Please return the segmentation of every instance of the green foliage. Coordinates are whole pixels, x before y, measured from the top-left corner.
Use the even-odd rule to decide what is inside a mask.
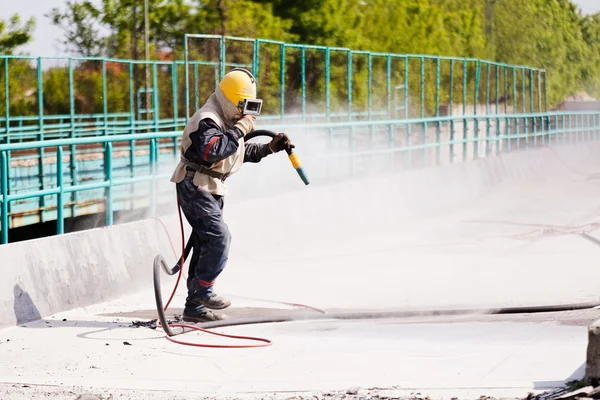
[[[23,26],[21,26],[19,14],[12,15],[8,21],[0,20],[0,54],[12,54],[16,48],[29,42],[32,38],[32,33],[35,27],[35,18],[28,19]]]
[[[99,56],[104,53],[106,46],[106,39],[100,35],[97,25],[100,21],[101,16],[99,10],[89,1],[81,1],[67,0],[66,5],[66,11],[62,12],[57,8],[53,8],[48,15],[54,25],[61,27],[65,33],[62,43],[68,51],[72,51],[78,55],[90,57]]]

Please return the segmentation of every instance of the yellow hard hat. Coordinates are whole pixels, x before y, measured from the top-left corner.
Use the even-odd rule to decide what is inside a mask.
[[[241,113],[246,99],[256,99],[256,84],[253,75],[247,70],[240,68],[235,68],[226,74],[220,82],[218,86],[224,94],[226,98],[236,106]]]

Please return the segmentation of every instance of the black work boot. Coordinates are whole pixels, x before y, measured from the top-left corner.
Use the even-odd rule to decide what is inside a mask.
[[[225,319],[225,316],[216,314],[209,310],[203,309],[205,310],[199,311],[195,308],[191,308],[185,307],[182,317],[182,320],[186,322],[198,323],[218,321]]]
[[[227,308],[231,305],[231,301],[225,297],[216,294],[212,294],[208,299],[203,299],[199,297],[188,297],[187,302],[192,305],[199,306],[204,306],[207,308],[214,310],[219,310]]]

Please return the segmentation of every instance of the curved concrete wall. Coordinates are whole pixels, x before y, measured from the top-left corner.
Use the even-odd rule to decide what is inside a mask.
[[[0,246],[0,327],[24,323],[62,311],[104,301],[126,293],[148,287],[151,282],[151,266],[154,255],[160,252],[169,260],[173,260],[172,251],[163,228],[155,219],[138,222],[22,242]]]

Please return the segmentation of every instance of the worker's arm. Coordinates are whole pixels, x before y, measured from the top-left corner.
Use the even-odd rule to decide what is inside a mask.
[[[190,139],[192,140],[192,144],[186,153],[187,159],[199,160],[209,164],[215,163],[228,157],[237,152],[239,148],[239,140],[252,129],[253,124],[245,124],[246,121],[240,121],[231,129],[224,131],[211,119],[204,119],[199,122],[198,129],[190,134]]]
[[[244,162],[257,163],[261,161],[266,156],[273,153],[270,148],[268,143],[262,144],[264,143],[251,143],[247,142],[245,145],[245,149]]]
[[[246,143],[244,162],[258,163],[265,157],[270,154],[285,150],[291,150],[296,147],[291,142],[288,136],[284,133],[279,133],[276,137],[272,139],[270,143],[266,144],[250,143]]]

